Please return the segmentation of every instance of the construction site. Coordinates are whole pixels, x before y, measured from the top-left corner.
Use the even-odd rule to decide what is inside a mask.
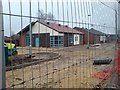
[[[20,68],[22,69],[12,69],[14,70],[14,78],[11,73],[11,70],[7,69],[9,70],[6,72],[6,76],[7,84],[6,82],[7,87],[13,86],[12,83],[13,77],[14,79],[15,88],[19,87],[19,88],[23,87],[23,83],[24,83],[24,87],[28,88],[32,88],[31,83],[33,81],[29,81],[31,78],[32,73],[33,73],[33,80],[34,84],[33,87],[36,88],[41,88],[45,87],[52,88],[68,88],[66,87],[74,88],[72,87],[79,88],[92,88],[97,87],[97,85],[104,87],[108,86],[113,83],[114,85],[116,81],[111,82],[110,78],[112,77],[113,70],[112,70],[114,62],[114,56],[113,55],[115,51],[114,50],[115,47],[114,44],[103,44],[102,46],[92,47],[90,49],[86,49],[86,46],[76,46],[67,48],[50,50],[51,49],[46,50],[50,53],[54,55],[51,57],[55,57],[55,59],[47,58],[49,56],[48,52],[44,57],[41,53],[40,55],[41,52],[45,52],[44,48],[39,51],[36,51],[35,47],[33,50],[36,56],[34,57],[32,58],[32,62],[36,57],[36,61],[27,66],[28,65],[24,65]],[[106,59],[110,60],[111,58],[112,62],[110,64],[104,65],[93,65],[94,60],[108,60]],[[28,50],[24,50],[23,52],[28,54]],[[22,72],[23,69],[22,68],[24,67],[24,73],[18,73],[21,72]],[[28,59],[27,57],[23,62],[27,61]],[[25,82],[23,82],[23,74],[24,74],[24,78]],[[18,64],[15,64],[14,67],[17,67]],[[21,51],[19,51],[17,52],[21,54]],[[38,52],[39,56],[37,54]],[[56,55],[53,54],[56,53]],[[72,82],[73,80],[74,82],[74,83]],[[30,70],[32,69],[33,71]]]
[[[115,0],[105,1],[99,0],[95,1],[89,0],[72,0],[67,0],[63,1],[57,0],[58,1],[50,0],[51,1],[43,0],[44,1],[37,0],[35,1],[31,0],[25,1],[21,0],[15,1],[5,0],[7,1],[0,0],[0,62],[0,72],[2,72],[0,75],[0,89],[52,89],[66,89],[64,88],[81,89],[100,90],[108,88],[109,89],[119,89],[120,85],[120,71],[119,66],[120,62],[120,41],[119,37],[120,19],[119,12],[120,6],[119,1]],[[6,9],[6,4],[8,6]]]

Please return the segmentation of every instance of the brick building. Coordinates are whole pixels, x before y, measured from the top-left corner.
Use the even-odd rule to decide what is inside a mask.
[[[60,24],[47,22],[43,22],[35,21],[37,22],[33,22],[31,23],[32,29],[32,46],[35,47],[66,47],[74,45],[78,45],[83,44],[83,37],[84,33],[76,30],[67,26],[67,25],[65,26]],[[29,35],[30,31],[29,29],[30,25],[28,25],[20,31],[18,33],[20,37],[20,46],[29,46],[30,42],[30,37]]]
[[[79,31],[84,33],[84,39],[83,40],[84,44],[87,44],[88,42],[88,31],[89,33],[89,43],[91,44],[95,44],[103,42],[105,39],[105,34],[92,28],[89,30],[87,28],[83,28],[75,27],[73,28]]]

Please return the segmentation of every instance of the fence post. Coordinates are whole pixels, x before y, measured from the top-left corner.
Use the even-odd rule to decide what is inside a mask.
[[[117,20],[118,18],[117,23],[117,29],[118,27],[117,32],[119,38],[120,36],[120,15],[119,17],[120,11],[120,2],[118,2],[118,6],[117,9],[118,15]]]
[[[119,17],[120,13],[120,2],[118,0],[118,5],[117,10],[118,14],[117,19],[117,31],[118,41],[117,39],[118,43],[117,41],[118,46],[117,49],[118,47],[117,52],[117,62],[115,63],[117,63],[118,77],[118,83],[120,86],[120,15]]]
[[[5,62],[4,49],[4,42],[3,44],[4,40],[4,35],[3,22],[3,18],[2,11],[3,13],[2,6],[2,0],[0,0],[0,89],[5,89],[6,87],[6,81],[5,77],[6,79],[5,70]]]

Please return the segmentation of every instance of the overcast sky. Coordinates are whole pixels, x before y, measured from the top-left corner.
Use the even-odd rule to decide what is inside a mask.
[[[98,1],[100,0],[95,0],[91,2],[91,0],[39,0],[39,9],[44,11],[45,13],[49,13],[49,12],[53,13],[54,16],[56,20],[59,20],[64,21],[62,20],[73,22],[84,22],[88,23],[88,22],[93,24],[102,25],[100,26],[91,26],[94,28],[100,31],[107,33],[113,33],[115,32],[115,28],[112,28],[113,27],[115,27],[115,12],[111,8],[107,7],[108,6],[115,8],[115,4],[113,1],[115,0],[110,0],[104,1],[106,0],[101,0],[105,5]],[[10,17],[11,19],[11,27],[12,33],[16,34],[18,32],[21,30],[21,19],[20,17],[4,15],[4,23],[5,35],[9,36],[10,34]],[[20,0],[10,0],[10,9],[12,14],[14,14],[21,15],[21,11]],[[28,16],[30,15],[29,0],[22,0],[22,14]],[[31,7],[32,16],[38,17],[38,0],[32,0]],[[69,27],[73,27],[77,26],[79,27],[83,27],[87,28],[89,26],[87,25],[74,23],[70,23],[56,22],[63,24],[71,26]],[[9,5],[8,0],[3,0],[3,12],[9,14]],[[23,16],[22,21],[23,26],[22,28],[29,24],[29,18],[24,18]],[[111,27],[111,28],[110,28],[100,27],[103,26]],[[37,20],[33,18],[32,21],[33,21]],[[89,18],[88,15],[91,15]],[[53,1],[53,6],[52,4]],[[107,6],[105,6],[106,4]],[[68,11],[68,15],[67,13]]]

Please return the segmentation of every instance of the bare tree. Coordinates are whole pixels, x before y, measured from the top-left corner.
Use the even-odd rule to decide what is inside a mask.
[[[51,12],[47,13],[46,14],[43,10],[39,10],[38,15],[39,19],[40,17],[39,21],[46,21],[53,22],[54,20],[54,16]]]
[[[47,19],[52,20],[54,20],[54,17],[52,13],[50,11],[47,15]]]

